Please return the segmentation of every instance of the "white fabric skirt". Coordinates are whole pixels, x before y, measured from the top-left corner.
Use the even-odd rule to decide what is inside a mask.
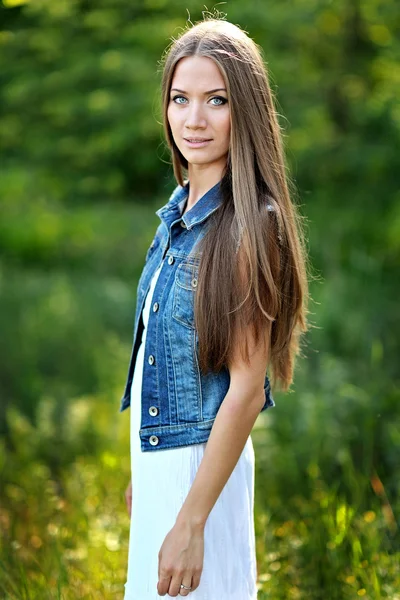
[[[158,571],[158,553],[167,534],[174,525],[178,514],[189,492],[204,453],[206,443],[149,452],[141,452],[139,432],[141,416],[141,391],[146,328],[157,278],[162,265],[154,275],[143,309],[144,330],[136,361],[131,390],[130,428],[132,494],[132,508],[130,525],[128,563],[124,600],[156,600],[173,597],[168,594],[161,596],[157,593]],[[254,521],[254,451],[251,436],[249,436],[239,460],[210,513],[204,528],[204,561],[199,587],[188,594],[189,600],[255,600],[257,596],[257,576]]]

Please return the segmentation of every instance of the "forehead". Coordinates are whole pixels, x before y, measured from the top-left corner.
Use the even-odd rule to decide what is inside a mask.
[[[211,58],[199,56],[191,56],[185,57],[179,60],[176,66],[173,77],[171,87],[177,86],[186,89],[182,85],[189,85],[195,89],[201,89],[207,85],[207,90],[220,86],[224,88],[224,80],[216,64]]]

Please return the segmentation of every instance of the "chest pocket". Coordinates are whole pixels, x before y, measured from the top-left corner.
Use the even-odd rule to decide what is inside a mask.
[[[194,303],[198,280],[199,264],[194,262],[182,262],[178,267],[176,272],[173,299],[172,317],[176,320],[187,327],[195,329],[194,308]]]

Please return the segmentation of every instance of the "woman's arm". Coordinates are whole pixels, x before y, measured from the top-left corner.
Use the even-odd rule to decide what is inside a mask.
[[[177,517],[177,522],[185,522],[203,529],[212,509],[238,461],[258,415],[265,401],[264,383],[268,360],[268,352],[270,333],[270,324],[267,333],[256,349],[250,327],[247,338],[247,342],[250,352],[250,367],[242,359],[239,343],[235,345],[236,349],[235,356],[229,367],[230,375],[230,387],[219,409],[210,434],[203,457],[190,490]]]
[[[237,333],[243,328],[235,322],[233,355],[228,361],[228,368],[230,372],[230,386],[215,418],[202,459],[189,492],[177,516],[175,524],[166,537],[158,554],[158,593],[164,595],[169,589],[178,590],[183,578],[195,590],[199,585],[204,559],[204,529],[209,515],[236,465],[248,439],[255,421],[265,402],[265,393],[264,388],[271,338],[271,322],[266,320],[265,330],[260,337],[260,341],[256,346],[254,331],[254,319],[248,314],[244,322],[251,323],[243,327],[244,334]],[[238,257],[238,284],[245,293],[247,276],[243,255],[239,250]],[[247,343],[249,362],[245,360]]]

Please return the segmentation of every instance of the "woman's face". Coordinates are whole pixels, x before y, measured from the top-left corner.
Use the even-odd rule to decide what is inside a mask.
[[[167,114],[173,137],[176,145],[189,164],[201,166],[220,164],[221,168],[225,167],[230,140],[230,112],[224,80],[214,61],[207,57],[191,56],[180,59],[176,67],[171,86],[170,96]],[[189,142],[198,138],[209,140],[201,143]]]

